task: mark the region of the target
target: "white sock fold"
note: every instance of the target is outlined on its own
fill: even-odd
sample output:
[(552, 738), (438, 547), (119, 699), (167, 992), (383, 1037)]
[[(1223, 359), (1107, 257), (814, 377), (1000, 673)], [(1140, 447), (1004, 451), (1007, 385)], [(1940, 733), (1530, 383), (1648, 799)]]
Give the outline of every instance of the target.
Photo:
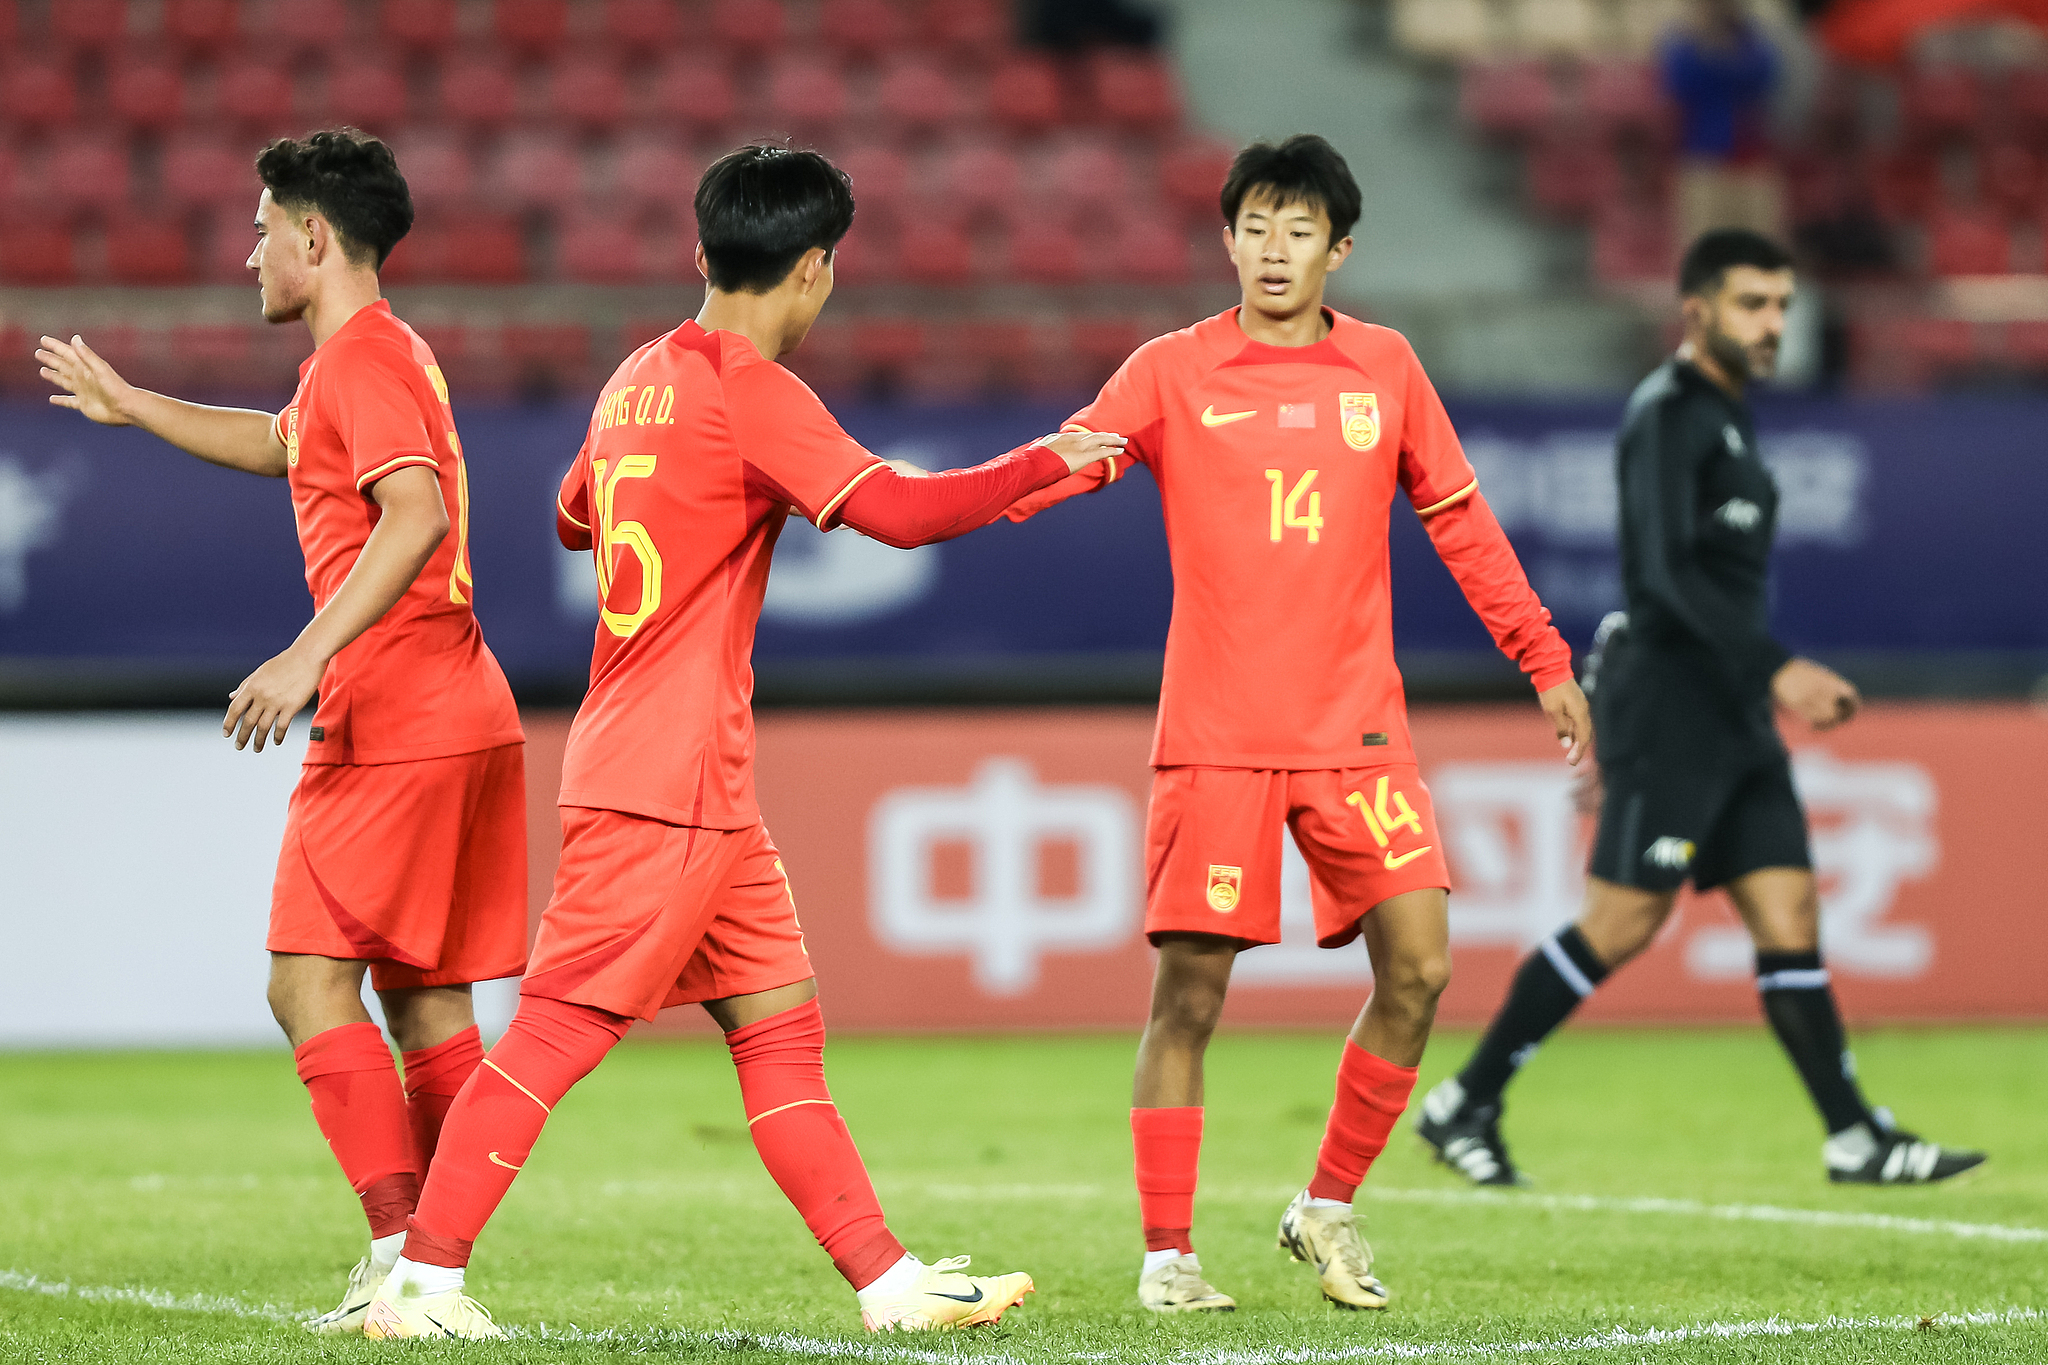
[(369, 1259), (373, 1268), (388, 1273), (400, 1257), (406, 1235), (404, 1230), (384, 1237), (372, 1238), (370, 1244)]
[(1199, 1269), (1199, 1259), (1191, 1252), (1180, 1249), (1169, 1248), (1158, 1250), (1148, 1250), (1145, 1254), (1141, 1273), (1149, 1273), (1160, 1265), (1178, 1258), (1185, 1257), (1195, 1262)]
[(433, 1297), (465, 1287), (465, 1269), (461, 1267), (446, 1267), (414, 1262), (401, 1255), (394, 1264), (393, 1272), (400, 1275), (400, 1283), (411, 1297)]
[(925, 1268), (923, 1262), (907, 1252), (901, 1258), (867, 1286), (856, 1291), (857, 1302), (864, 1307), (878, 1300), (892, 1297), (909, 1289)]
[(1347, 1201), (1321, 1198), (1310, 1195), (1302, 1201), (1305, 1207), (1332, 1208), (1349, 1208), (1353, 1206)]

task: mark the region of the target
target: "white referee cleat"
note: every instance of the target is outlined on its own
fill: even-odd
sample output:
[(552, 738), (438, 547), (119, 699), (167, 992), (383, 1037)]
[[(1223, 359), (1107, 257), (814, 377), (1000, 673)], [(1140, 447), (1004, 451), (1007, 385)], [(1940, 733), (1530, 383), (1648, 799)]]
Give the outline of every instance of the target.
[(1308, 1204), (1309, 1193), (1305, 1188), (1284, 1211), (1279, 1224), (1278, 1248), (1289, 1252), (1293, 1260), (1313, 1265), (1318, 1273), (1324, 1298), (1342, 1310), (1378, 1310), (1387, 1308), (1391, 1296), (1386, 1287), (1371, 1274), (1372, 1253), (1358, 1231), (1356, 1215), (1350, 1206), (1328, 1207)]

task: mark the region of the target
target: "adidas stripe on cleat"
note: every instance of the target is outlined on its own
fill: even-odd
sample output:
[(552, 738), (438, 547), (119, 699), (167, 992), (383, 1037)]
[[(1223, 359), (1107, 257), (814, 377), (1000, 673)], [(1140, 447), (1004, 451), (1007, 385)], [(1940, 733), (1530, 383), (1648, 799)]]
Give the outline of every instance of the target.
[(1424, 1097), (1414, 1130), (1432, 1150), (1437, 1160), (1480, 1186), (1518, 1186), (1526, 1183), (1511, 1161), (1499, 1131), (1501, 1105), (1466, 1106), (1464, 1087), (1454, 1076), (1438, 1084)]
[(1861, 1123), (1828, 1138), (1823, 1147), (1823, 1157), (1831, 1183), (1900, 1184), (1934, 1183), (1947, 1180), (1981, 1166), (1987, 1158), (1984, 1152), (1946, 1147), (1920, 1139), (1916, 1134), (1890, 1127), (1874, 1130), (1871, 1124)]
[(1017, 1306), (1035, 1289), (1031, 1276), (1020, 1271), (994, 1277), (973, 1277), (958, 1273), (971, 1263), (970, 1256), (956, 1256), (923, 1267), (916, 1281), (906, 1291), (863, 1306), (862, 1320), (868, 1331), (940, 1331), (995, 1324), (1009, 1308)]

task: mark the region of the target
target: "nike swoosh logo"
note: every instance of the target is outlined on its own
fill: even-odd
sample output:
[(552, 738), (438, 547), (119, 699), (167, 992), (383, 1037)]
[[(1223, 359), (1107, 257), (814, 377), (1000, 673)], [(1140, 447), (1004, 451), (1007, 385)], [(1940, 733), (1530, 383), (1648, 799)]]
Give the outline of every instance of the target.
[(1205, 408), (1200, 417), (1205, 426), (1214, 427), (1245, 419), (1257, 415), (1257, 409), (1221, 414), (1216, 414), (1212, 405)]
[(453, 1336), (453, 1333), (437, 1320), (426, 1314), (422, 1314), (422, 1317), (429, 1323), (446, 1335)]
[(971, 1296), (954, 1294), (947, 1294), (936, 1291), (926, 1291), (933, 1297), (937, 1297), (969, 1304), (980, 1303), (984, 1296), (978, 1285)]
[[(503, 1168), (514, 1171), (520, 1171), (524, 1167), (510, 1163), (501, 1159), (494, 1149), (488, 1153), (488, 1159), (493, 1163)], [(1394, 865), (1390, 862), (1389, 867)]]
[(1387, 870), (1396, 870), (1432, 850), (1433, 846), (1425, 846), (1419, 849), (1398, 856), (1390, 852), (1385, 855), (1383, 861)]

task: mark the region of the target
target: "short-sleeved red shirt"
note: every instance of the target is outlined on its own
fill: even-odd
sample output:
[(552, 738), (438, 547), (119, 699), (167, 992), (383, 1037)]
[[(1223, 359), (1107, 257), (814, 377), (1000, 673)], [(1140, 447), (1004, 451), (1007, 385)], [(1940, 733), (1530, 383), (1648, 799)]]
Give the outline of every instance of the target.
[(368, 490), (395, 469), (422, 465), (436, 471), (451, 531), (400, 600), (330, 661), (321, 684), (307, 757), (308, 764), (380, 764), (450, 756), (523, 740), (513, 696), (474, 618), (467, 547), (468, 493), (463, 457), (441, 374), (427, 345), (380, 300), (356, 313), (303, 363), (298, 391), (276, 420), (276, 432), (285, 445), (296, 522), (315, 606), (323, 609), (350, 573), (382, 512)]
[(1200, 765), (1281, 769), (1335, 768), (1412, 760), (1403, 685), (1393, 657), (1388, 566), (1389, 513), (1398, 489), (1425, 515), (1469, 497), (1478, 486), (1449, 418), (1410, 346), (1399, 333), (1329, 312), (1332, 332), (1313, 346), (1282, 349), (1249, 339), (1232, 310), (1141, 346), (1069, 425), (1128, 436), (1127, 454), (1095, 464), (1015, 505), (1013, 520), (1122, 476), (1134, 460), (1147, 464), (1160, 489), (1175, 584), (1153, 761), (1156, 766)]
[(601, 600), (589, 691), (573, 725), (565, 756), (561, 805), (619, 810), (675, 824), (717, 829), (747, 828), (760, 819), (754, 795), (751, 649), (776, 539), (792, 507), (826, 530), (855, 486), (887, 465), (848, 436), (809, 388), (735, 332), (705, 332), (694, 320), (634, 352), (608, 380), (560, 494), (558, 526), (564, 545), (594, 548)]

